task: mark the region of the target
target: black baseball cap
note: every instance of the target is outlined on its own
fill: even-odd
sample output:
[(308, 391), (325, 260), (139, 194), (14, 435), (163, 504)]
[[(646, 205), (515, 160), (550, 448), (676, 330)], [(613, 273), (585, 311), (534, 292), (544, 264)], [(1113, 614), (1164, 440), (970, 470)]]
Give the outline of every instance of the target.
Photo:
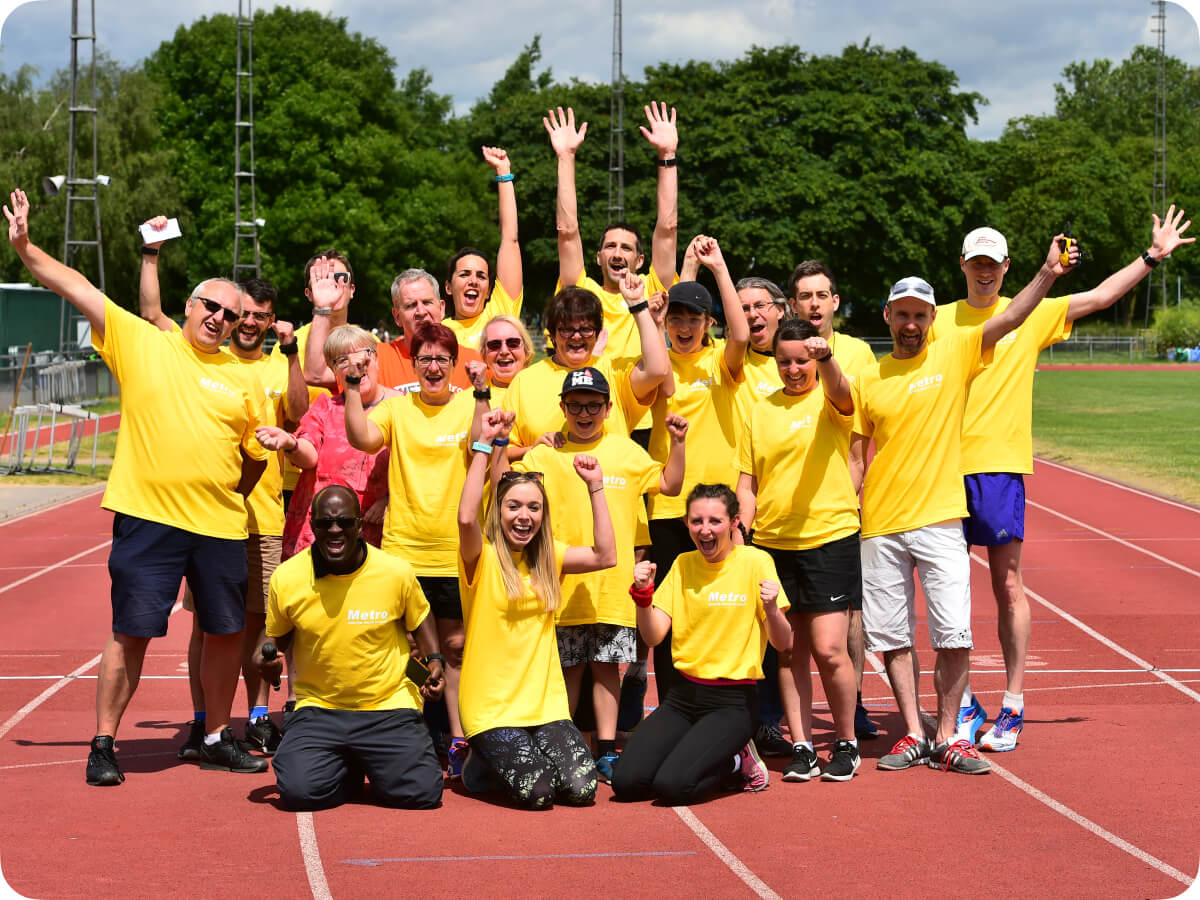
[(708, 290), (701, 283), (694, 281), (681, 281), (670, 288), (668, 292), (668, 305), (681, 305), (691, 310), (712, 316), (714, 307), (713, 300)]
[(565, 379), (560, 396), (564, 396), (573, 391), (588, 391), (601, 394), (606, 397), (610, 396), (610, 390), (608, 382), (604, 375), (597, 369), (589, 366), (578, 370), (571, 371)]

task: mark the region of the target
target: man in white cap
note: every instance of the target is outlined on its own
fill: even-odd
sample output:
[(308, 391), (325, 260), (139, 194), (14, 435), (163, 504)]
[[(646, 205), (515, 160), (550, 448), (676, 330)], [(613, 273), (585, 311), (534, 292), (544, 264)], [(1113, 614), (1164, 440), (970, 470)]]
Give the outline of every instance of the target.
[[(863, 621), (868, 649), (881, 653), (907, 732), (877, 764), (883, 770), (898, 770), (921, 764), (969, 774), (984, 774), (991, 769), (969, 743), (955, 739), (956, 715), (968, 672), (971, 646), (969, 557), (960, 522), (967, 512), (959, 461), (961, 428), (969, 381), (990, 363), (996, 342), (1026, 319), (1063, 270), (1056, 242), (1037, 275), (1003, 312), (975, 329), (955, 329), (931, 344), (927, 338), (937, 313), (933, 288), (921, 277), (906, 277), (892, 286), (883, 310), (893, 339), (893, 351), (860, 373), (857, 382), (862, 431), (876, 442), (876, 455), (864, 479), (862, 498)], [(935, 741), (931, 747), (922, 726), (912, 662), (915, 627), (915, 568), (926, 596), (931, 644), (936, 652), (935, 679), (938, 707)]]
[[(1154, 217), (1151, 247), (1090, 291), (1045, 300), (1024, 323), (996, 344), (993, 363), (971, 383), (963, 423), (961, 456), (969, 516), (963, 521), (967, 544), (987, 548), (991, 580), (998, 610), (998, 633), (1006, 668), (1006, 687), (999, 716), (978, 741), (982, 750), (1013, 751), (1023, 727), (1023, 681), (1032, 620), (1020, 569), (1024, 529), (1025, 496), (1023, 475), (1032, 473), (1032, 391), (1034, 371), (1040, 351), (1069, 337), (1074, 319), (1111, 307), (1179, 245), (1196, 239), (1181, 237), (1190, 223), (1172, 205), (1164, 222)], [(959, 264), (967, 280), (967, 297), (943, 308), (930, 335), (931, 340), (961, 329), (972, 329), (1004, 312), (1012, 301), (999, 293), (1010, 263), (1006, 238), (993, 228), (983, 227), (966, 234)], [(964, 688), (957, 720), (958, 737), (974, 743), (988, 716), (968, 685)]]

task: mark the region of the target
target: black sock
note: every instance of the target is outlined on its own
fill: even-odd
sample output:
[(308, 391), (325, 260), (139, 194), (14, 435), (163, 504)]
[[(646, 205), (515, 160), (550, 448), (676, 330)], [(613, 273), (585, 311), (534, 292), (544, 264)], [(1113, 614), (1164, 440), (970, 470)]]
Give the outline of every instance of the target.
[(858, 706), (862, 706), (862, 695), (860, 690), (856, 695), (856, 703)]
[(615, 740), (607, 740), (597, 739), (597, 751), (599, 758), (609, 753), (615, 753)]

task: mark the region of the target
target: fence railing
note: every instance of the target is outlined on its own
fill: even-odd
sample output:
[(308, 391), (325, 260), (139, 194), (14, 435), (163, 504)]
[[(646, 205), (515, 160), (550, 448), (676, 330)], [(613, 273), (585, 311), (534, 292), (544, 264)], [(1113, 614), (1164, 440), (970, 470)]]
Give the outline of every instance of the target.
[[(1119, 337), (1073, 336), (1067, 340), (1053, 345), (1046, 351), (1051, 362), (1057, 357), (1069, 361), (1079, 361), (1084, 355), (1091, 361), (1097, 354), (1120, 355), (1125, 356), (1132, 361), (1144, 355), (1152, 346), (1151, 340), (1144, 335)], [(873, 337), (865, 339), (877, 356), (892, 351), (892, 338)]]
[(91, 350), (75, 352), (40, 351), (31, 353), (26, 364), (24, 353), (0, 354), (0, 408), (47, 403), (84, 405), (119, 393), (117, 382), (104, 363)]

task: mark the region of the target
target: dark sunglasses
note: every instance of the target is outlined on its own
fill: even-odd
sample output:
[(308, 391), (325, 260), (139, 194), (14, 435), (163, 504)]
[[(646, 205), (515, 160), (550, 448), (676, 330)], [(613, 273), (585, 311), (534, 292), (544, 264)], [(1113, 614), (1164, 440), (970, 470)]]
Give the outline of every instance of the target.
[(542, 472), (508, 470), (501, 474), (499, 480), (502, 483), (516, 481), (526, 481), (535, 480), (539, 482), (543, 481), (544, 476)]
[(335, 282), (349, 282), (349, 272), (334, 272), (332, 277)]
[(224, 307), (216, 301), (202, 297), (195, 297), (202, 304), (209, 315), (221, 312), (224, 322), (231, 324), (238, 322), (242, 318), (239, 313)]
[(493, 339), (486, 342), (486, 349), (491, 352), (498, 352), (502, 347), (506, 347), (511, 351), (523, 346), (523, 340), (518, 337), (510, 337), (505, 339)]
[(313, 518), (311, 524), (314, 529), (325, 530), (331, 529), (335, 523), (341, 530), (348, 530), (360, 521), (360, 517), (354, 516), (338, 516), (336, 517), (321, 517)]

